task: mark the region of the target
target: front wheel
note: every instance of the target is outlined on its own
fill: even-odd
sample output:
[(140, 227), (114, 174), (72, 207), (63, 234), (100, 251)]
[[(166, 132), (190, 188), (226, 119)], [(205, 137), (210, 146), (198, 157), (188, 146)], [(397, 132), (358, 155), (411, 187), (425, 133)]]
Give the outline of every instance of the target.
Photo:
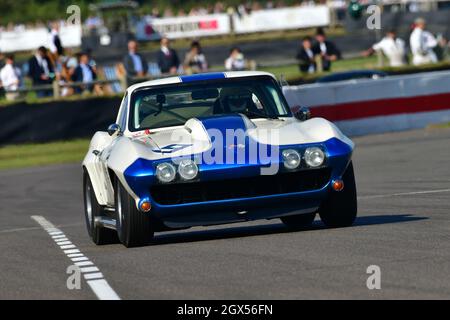
[(344, 188), (341, 192), (330, 191), (328, 199), (324, 202), (319, 210), (319, 214), (323, 223), (328, 227), (347, 227), (353, 224), (357, 215), (357, 195), (353, 165), (351, 161), (343, 176)]
[(113, 230), (108, 229), (98, 226), (95, 222), (95, 218), (104, 215), (103, 208), (99, 204), (95, 195), (90, 178), (87, 172), (84, 172), (83, 177), (83, 184), (85, 213), (85, 217), (88, 233), (93, 242), (98, 245), (112, 244), (118, 242), (117, 233)]
[(154, 231), (150, 222), (150, 218), (147, 213), (140, 212), (137, 208), (134, 200), (122, 185), (117, 178), (115, 197), (116, 197), (116, 227), (119, 238), (122, 244), (127, 247), (135, 247), (147, 245), (153, 239)]

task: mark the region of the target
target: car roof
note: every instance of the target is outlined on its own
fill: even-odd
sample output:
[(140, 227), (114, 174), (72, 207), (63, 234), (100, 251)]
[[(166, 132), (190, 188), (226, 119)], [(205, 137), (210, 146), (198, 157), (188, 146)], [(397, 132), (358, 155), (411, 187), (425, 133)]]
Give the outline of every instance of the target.
[(191, 75), (184, 75), (173, 77), (162, 78), (143, 82), (130, 86), (126, 92), (131, 93), (137, 89), (145, 87), (160, 86), (171, 84), (182, 83), (191, 83), (200, 81), (217, 80), (221, 79), (240, 78), (260, 76), (268, 76), (276, 80), (274, 75), (266, 72), (254, 71), (237, 71), (233, 72), (226, 72), (204, 73), (197, 74)]

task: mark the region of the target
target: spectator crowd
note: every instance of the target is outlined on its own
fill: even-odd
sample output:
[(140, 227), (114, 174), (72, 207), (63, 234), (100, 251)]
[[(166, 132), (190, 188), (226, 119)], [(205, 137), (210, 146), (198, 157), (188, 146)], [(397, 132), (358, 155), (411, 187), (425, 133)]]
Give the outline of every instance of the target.
[[(398, 37), (395, 30), (388, 30), (383, 38), (368, 49), (362, 52), (362, 56), (367, 57), (377, 52), (387, 58), (391, 67), (401, 67), (410, 63), (415, 66), (426, 64), (431, 64), (445, 60), (450, 57), (450, 47), (446, 38), (441, 35), (436, 36), (426, 29), (426, 21), (422, 18), (417, 18), (412, 26), (408, 44), (405, 40)], [(299, 68), (302, 73), (314, 73), (320, 71), (330, 71), (332, 63), (341, 58), (341, 53), (337, 46), (331, 41), (327, 40), (325, 33), (320, 27), (317, 31), (314, 39), (308, 36), (304, 37), (301, 42), (296, 58), (299, 63)], [(409, 62), (409, 51), (413, 59)]]
[[(6, 55), (4, 67), (0, 71), (0, 83), (5, 91), (5, 95), (8, 100), (14, 100), (20, 97), (20, 89), (24, 83), (24, 77), (27, 76), (31, 81), (32, 85), (37, 88), (36, 93), (37, 97), (48, 97), (54, 95), (54, 90), (50, 87), (56, 82), (60, 91), (57, 95), (64, 96), (69, 96), (76, 93), (79, 94), (85, 91), (101, 94), (102, 90), (100, 86), (91, 83), (97, 79), (97, 68), (96, 63), (91, 56), (91, 52), (80, 52), (76, 54), (72, 54), (71, 50), (64, 48), (59, 35), (59, 23), (53, 24), (51, 32), (52, 40), (50, 48), (42, 46), (37, 49), (24, 65), (22, 69), (18, 68), (15, 63), (15, 58), (13, 54)], [(69, 86), (70, 83), (74, 83), (77, 85)]]
[[(24, 87), (24, 77), (28, 77), (35, 89), (38, 98), (55, 96), (55, 83), (57, 84), (58, 96), (65, 97), (75, 94), (90, 93), (102, 96), (106, 88), (95, 81), (99, 78), (100, 72), (90, 50), (74, 54), (70, 49), (63, 47), (59, 34), (58, 24), (54, 24), (51, 31), (52, 42), (49, 48), (42, 46), (38, 48), (21, 68), (16, 65), (14, 54), (8, 54), (0, 58), (4, 63), (0, 62), (0, 88), (4, 88), (6, 100), (15, 100), (21, 97), (20, 89)], [(123, 77), (130, 83), (151, 76), (201, 73), (209, 71), (209, 64), (199, 41), (193, 41), (183, 59), (180, 59), (178, 52), (172, 48), (169, 38), (163, 37), (160, 42), (160, 47), (152, 60), (158, 69), (157, 74), (150, 74), (149, 63), (144, 55), (139, 52), (138, 42), (134, 40), (128, 41), (127, 52), (121, 62), (116, 65), (115, 72), (118, 79)], [(231, 71), (245, 70), (249, 64), (238, 47), (233, 47), (230, 51), (228, 58), (224, 62), (224, 69)]]

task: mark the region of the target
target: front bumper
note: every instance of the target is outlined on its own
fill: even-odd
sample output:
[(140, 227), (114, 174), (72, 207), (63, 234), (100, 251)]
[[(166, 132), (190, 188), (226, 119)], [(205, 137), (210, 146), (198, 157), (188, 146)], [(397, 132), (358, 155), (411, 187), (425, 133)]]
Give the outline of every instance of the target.
[[(341, 178), (350, 161), (353, 151), (352, 147), (337, 139), (333, 138), (321, 144), (326, 148), (327, 159), (326, 168), (321, 168), (327, 170), (327, 177), (318, 184), (302, 189), (287, 189), (272, 193), (239, 194), (239, 196), (227, 195), (217, 198), (205, 197), (195, 200), (174, 202), (161, 200), (160, 196), (152, 193), (152, 188), (158, 185), (153, 169), (155, 164), (148, 160), (138, 159), (133, 165), (128, 168), (124, 174), (126, 181), (138, 198), (135, 200), (148, 199), (152, 204), (152, 209), (149, 214), (163, 221), (167, 226), (176, 228), (189, 226), (217, 224), (249, 220), (268, 219), (290, 215), (317, 211), (320, 205), (331, 191), (331, 181)], [(209, 183), (213, 189), (224, 189), (225, 181), (232, 179), (250, 179), (260, 174), (261, 166), (255, 165), (234, 166), (214, 165), (200, 166), (200, 181)], [(310, 172), (317, 169), (305, 169), (301, 171)], [(189, 188), (189, 183), (185, 183), (182, 188)], [(274, 187), (270, 181), (266, 188)], [(177, 184), (172, 186), (177, 189)]]

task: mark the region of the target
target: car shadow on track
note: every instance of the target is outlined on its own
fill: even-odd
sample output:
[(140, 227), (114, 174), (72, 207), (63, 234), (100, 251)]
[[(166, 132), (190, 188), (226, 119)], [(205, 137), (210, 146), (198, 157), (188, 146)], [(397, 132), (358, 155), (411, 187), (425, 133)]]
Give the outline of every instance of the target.
[[(158, 245), (182, 243), (214, 240), (249, 237), (256, 236), (276, 234), (291, 233), (311, 231), (327, 229), (321, 222), (316, 220), (310, 227), (306, 228), (293, 230), (288, 228), (283, 224), (279, 223), (267, 225), (259, 225), (232, 227), (228, 227), (217, 229), (179, 232), (161, 234), (156, 236), (152, 243), (154, 245)], [(396, 215), (382, 215), (358, 217), (351, 228), (365, 226), (388, 224), (408, 222), (423, 220), (428, 219), (427, 217), (421, 217), (408, 214), (400, 214)]]

